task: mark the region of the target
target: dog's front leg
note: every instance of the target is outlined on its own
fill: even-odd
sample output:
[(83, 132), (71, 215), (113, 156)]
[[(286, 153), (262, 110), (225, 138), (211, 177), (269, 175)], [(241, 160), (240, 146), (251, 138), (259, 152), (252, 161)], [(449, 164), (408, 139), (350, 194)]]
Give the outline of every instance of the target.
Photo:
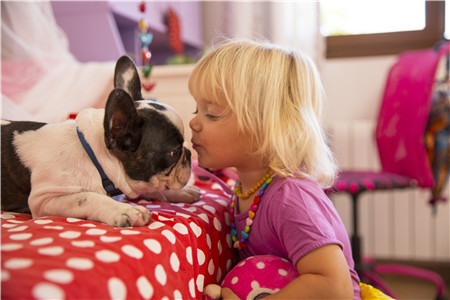
[(83, 192), (59, 196), (43, 201), (36, 213), (32, 209), (33, 217), (52, 216), (72, 217), (101, 222), (116, 227), (144, 226), (150, 220), (151, 214), (146, 208), (138, 205), (133, 206), (129, 204), (116, 201), (108, 196), (92, 192)]

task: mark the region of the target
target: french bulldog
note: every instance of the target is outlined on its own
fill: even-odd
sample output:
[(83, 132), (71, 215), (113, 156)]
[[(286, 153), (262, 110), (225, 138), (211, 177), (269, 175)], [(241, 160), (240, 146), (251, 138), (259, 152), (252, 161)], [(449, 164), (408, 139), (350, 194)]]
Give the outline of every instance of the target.
[(86, 109), (80, 112), (75, 119), (53, 124), (24, 121), (2, 121), (1, 130), (1, 210), (31, 213), (33, 218), (48, 216), (72, 217), (96, 221), (117, 227), (143, 226), (150, 220), (151, 214), (149, 210), (139, 205), (132, 205), (114, 200), (111, 196), (123, 193), (129, 199), (140, 198), (166, 200), (174, 202), (194, 202), (199, 198), (200, 192), (196, 187), (187, 185), (191, 175), (191, 152), (184, 147), (183, 126), (181, 118), (170, 106), (142, 98), (139, 74), (132, 60), (125, 55), (116, 62), (114, 77), (114, 87), (107, 100), (105, 109)]

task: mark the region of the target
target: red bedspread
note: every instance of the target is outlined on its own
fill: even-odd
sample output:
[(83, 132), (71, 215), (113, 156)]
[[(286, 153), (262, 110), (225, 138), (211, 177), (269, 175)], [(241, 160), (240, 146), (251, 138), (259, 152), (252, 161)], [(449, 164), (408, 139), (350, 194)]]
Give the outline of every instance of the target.
[(145, 227), (116, 228), (100, 223), (71, 218), (51, 217), (32, 219), (30, 215), (2, 212), (1, 217), (1, 281), (1, 298), (6, 299), (151, 299), (161, 299), (165, 297), (169, 299), (201, 299), (204, 286), (221, 280), (231, 266), (232, 253), (228, 216), (229, 195), (214, 181), (202, 181), (197, 178), (195, 184), (204, 191), (200, 201), (193, 204), (174, 204), (152, 201), (139, 201), (133, 204), (146, 206), (152, 213), (152, 220)]

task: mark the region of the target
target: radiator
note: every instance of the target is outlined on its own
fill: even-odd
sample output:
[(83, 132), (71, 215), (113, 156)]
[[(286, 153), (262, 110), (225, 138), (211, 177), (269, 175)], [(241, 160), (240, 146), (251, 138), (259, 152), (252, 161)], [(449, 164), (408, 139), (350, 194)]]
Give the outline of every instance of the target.
[[(450, 208), (449, 201), (438, 204), (435, 210), (427, 203), (431, 192), (418, 188), (412, 188), (403, 190), (372, 192), (363, 193), (359, 199), (359, 232), (362, 239), (362, 254), (379, 259), (391, 259), (446, 262), (450, 262)], [(363, 120), (360, 121), (339, 121), (329, 125), (328, 129), (331, 145), (341, 169), (381, 170), (374, 135), (375, 122)], [(349, 196), (337, 193), (331, 197), (347, 229), (348, 233), (352, 234), (351, 213), (351, 201)], [(448, 183), (445, 192), (448, 200), (450, 198), (450, 186)]]

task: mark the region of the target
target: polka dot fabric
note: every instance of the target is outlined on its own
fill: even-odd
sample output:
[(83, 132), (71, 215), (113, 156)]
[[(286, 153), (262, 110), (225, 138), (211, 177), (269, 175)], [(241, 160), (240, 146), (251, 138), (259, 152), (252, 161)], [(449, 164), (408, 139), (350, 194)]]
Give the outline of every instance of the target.
[(201, 200), (193, 204), (175, 204), (153, 201), (137, 201), (132, 205), (141, 205), (148, 208), (152, 213), (152, 219), (145, 227), (116, 228), (100, 223), (71, 218), (51, 217), (32, 219), (30, 215), (7, 212), (3, 211), (1, 215), (1, 283), (2, 299), (187, 299), (201, 299), (203, 289), (207, 284), (220, 282), (231, 266), (232, 253), (228, 209), (230, 196), (214, 181), (197, 178), (195, 184), (203, 190)]

